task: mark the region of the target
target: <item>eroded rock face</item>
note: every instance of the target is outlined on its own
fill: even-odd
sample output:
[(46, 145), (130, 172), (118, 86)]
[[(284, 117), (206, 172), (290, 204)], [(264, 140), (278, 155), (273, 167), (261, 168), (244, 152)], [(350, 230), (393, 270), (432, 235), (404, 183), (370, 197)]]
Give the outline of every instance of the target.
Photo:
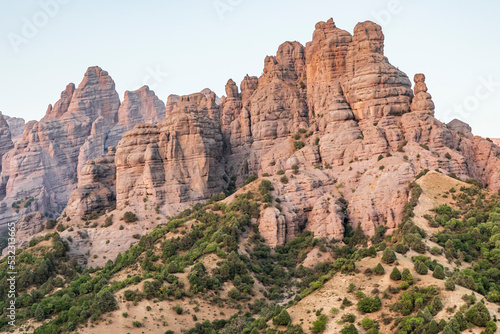
[[(10, 128), (6, 120), (2, 114), (0, 112), (0, 159), (1, 160), (4, 155), (11, 149), (14, 147), (14, 142), (13, 144)], [(2, 170), (2, 162), (0, 161), (0, 171)]]
[(118, 122), (110, 131), (107, 137), (105, 147), (116, 146), (124, 133), (132, 129), (135, 125), (144, 123), (153, 124), (157, 123), (165, 118), (165, 105), (146, 85), (138, 90), (134, 91), (125, 91), (124, 100), (118, 111)]
[[(312, 115), (322, 115), (333, 112), (333, 119), (344, 120), (352, 118), (350, 110), (358, 120), (365, 119), (379, 119), (385, 115), (400, 114), (410, 111), (410, 102), (412, 97), (411, 84), (407, 76), (389, 63), (384, 54), (384, 36), (379, 25), (369, 21), (357, 24), (353, 35), (336, 27), (333, 20), (317, 23), (312, 42), (308, 43), (306, 50), (308, 98), (309, 107)], [(345, 104), (344, 99), (348, 102), (350, 108)]]
[(254, 77), (246, 77), (241, 84), (242, 90), (241, 95), (235, 83), (231, 79), (226, 86), (227, 98), (221, 102), (222, 116), (222, 129), (228, 151), (228, 168), (234, 172), (242, 182), (248, 173), (272, 172), (280, 160), (283, 165), (293, 150), (290, 136), (300, 128), (308, 128), (308, 111), (304, 91), (299, 87), (305, 78), (305, 59), (303, 46), (296, 42), (287, 42), (280, 46), (275, 57), (266, 57), (263, 75), (258, 79)]
[(427, 86), (425, 82), (425, 74), (416, 74), (414, 78), (415, 85), (414, 88), (414, 93), (415, 95), (412, 101), (411, 106), (411, 111), (426, 111), (430, 113), (434, 114), (435, 105), (434, 104), (431, 96), (427, 91)]
[(93, 213), (98, 213), (109, 209), (116, 204), (116, 177), (115, 154), (116, 151), (114, 147), (109, 147), (108, 152), (102, 156), (94, 160), (89, 160), (82, 169), (78, 181), (78, 187), (71, 195), (67, 206), (65, 210), (66, 215), (72, 217), (79, 217)]
[(391, 65), (384, 55), (384, 36), (380, 26), (370, 21), (357, 24), (354, 30), (353, 39), (346, 56), (346, 71), (347, 81), (343, 86), (347, 99), (350, 104), (356, 119), (378, 119), (386, 115), (401, 114), (409, 111), (412, 96), (411, 83), (406, 74)]
[[(76, 90), (71, 83), (61, 94), (61, 98), (54, 106), (50, 107), (45, 117), (38, 122), (30, 122), (25, 127), (23, 137), (12, 150), (5, 155), (5, 167), (2, 171), (0, 190), (0, 225), (29, 212), (39, 211), (44, 214), (57, 216), (68, 201), (70, 193), (76, 188), (77, 172), (88, 160), (104, 154), (104, 136), (114, 123), (120, 102), (113, 81), (107, 72), (97, 67), (88, 68), (83, 80)], [(17, 212), (11, 208), (12, 203), (28, 197), (34, 197), (32, 205)]]
[(25, 125), (25, 121), (23, 118), (15, 117), (10, 117), (6, 115), (3, 115), (3, 116), (9, 127), (11, 134), (12, 141), (15, 143), (20, 139), (22, 138), (23, 130)]
[(460, 133), (469, 138), (472, 138), (473, 136), (472, 132), (472, 128), (466, 123), (457, 119), (453, 120), (447, 124), (449, 128), (456, 132)]
[[(208, 99), (201, 93), (181, 97), (172, 112), (166, 120), (156, 125), (139, 125), (124, 135), (117, 148), (116, 156), (117, 178), (117, 201), (119, 207), (137, 199), (150, 198), (158, 205), (170, 214), (178, 212), (182, 208), (219, 192), (226, 186), (223, 176), (225, 176), (222, 135), (217, 120), (208, 117), (218, 109), (213, 95)], [(212, 116), (218, 120), (217, 115)]]

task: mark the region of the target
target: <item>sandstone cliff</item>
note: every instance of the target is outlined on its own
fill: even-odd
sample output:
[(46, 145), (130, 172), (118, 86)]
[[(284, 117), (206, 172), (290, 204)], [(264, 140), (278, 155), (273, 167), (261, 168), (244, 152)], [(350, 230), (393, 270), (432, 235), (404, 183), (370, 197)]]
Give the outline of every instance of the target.
[(3, 115), (3, 116), (9, 127), (9, 129), (11, 133), (12, 141), (15, 143), (20, 139), (22, 138), (23, 131), (25, 124), (25, 120), (22, 118), (16, 117), (12, 117), (5, 115)]
[[(127, 92), (122, 107), (113, 80), (107, 72), (98, 67), (92, 67), (87, 70), (82, 81), (77, 88), (71, 82), (61, 94), (60, 100), (48, 107), (45, 117), (38, 122), (32, 121), (25, 125), (22, 137), (17, 140), (14, 148), (6, 144), (2, 146), (7, 152), (4, 157), (5, 165), (1, 174), (0, 195), (0, 226), (10, 221), (15, 221), (24, 214), (37, 211), (48, 217), (57, 217), (68, 203), (71, 193), (80, 185), (79, 193), (83, 195), (89, 192), (88, 180), (89, 174), (98, 172), (88, 170), (87, 162), (100, 157), (106, 153), (111, 142), (117, 142), (123, 133), (138, 123), (155, 122), (164, 118), (164, 105), (146, 86), (134, 92)], [(114, 201), (114, 192), (109, 190), (112, 194), (101, 194), (101, 197), (86, 197), (80, 208), (75, 211), (79, 213), (88, 211), (97, 204), (90, 204), (94, 199), (109, 199), (96, 205), (105, 206)], [(29, 207), (13, 208), (14, 203), (23, 201), (32, 197)], [(108, 162), (109, 156), (97, 160), (99, 164)], [(1, 136), (7, 141), (8, 135)], [(92, 189), (99, 192), (105, 189)], [(12, 122), (18, 126), (20, 121)]]
[(140, 200), (151, 197), (156, 206), (163, 207), (166, 213), (173, 214), (197, 201), (205, 199), (215, 193), (223, 190), (227, 184), (222, 177), (225, 175), (224, 164), (222, 135), (218, 124), (218, 107), (215, 101), (215, 94), (210, 95), (208, 99), (201, 93), (181, 97), (166, 120), (156, 125), (138, 125), (131, 131), (125, 134), (117, 147), (116, 154), (117, 183), (116, 187), (117, 203), (119, 207), (124, 206), (128, 202)]

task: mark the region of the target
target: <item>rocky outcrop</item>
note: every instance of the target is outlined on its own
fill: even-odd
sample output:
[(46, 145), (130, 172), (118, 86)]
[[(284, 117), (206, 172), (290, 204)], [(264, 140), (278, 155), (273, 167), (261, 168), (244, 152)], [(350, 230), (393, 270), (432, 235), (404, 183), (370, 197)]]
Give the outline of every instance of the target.
[[(148, 198), (170, 215), (197, 201), (202, 200), (222, 190), (227, 185), (225, 179), (222, 135), (218, 122), (208, 116), (217, 110), (214, 95), (210, 95), (208, 99), (201, 93), (191, 95), (181, 97), (171, 113), (166, 120), (156, 125), (138, 125), (132, 130), (125, 134), (117, 147), (116, 156), (117, 180), (117, 202), (119, 207), (143, 198)], [(214, 119), (219, 117), (213, 114)]]
[(227, 97), (222, 102), (222, 128), (228, 150), (228, 167), (242, 182), (249, 173), (258, 173), (273, 172), (279, 168), (278, 163), (284, 164), (286, 160), (293, 152), (291, 137), (300, 128), (308, 128), (308, 111), (304, 91), (300, 87), (300, 83), (305, 77), (305, 70), (304, 47), (297, 42), (287, 42), (280, 46), (276, 56), (265, 58), (264, 73), (260, 78), (246, 76), (241, 85), (243, 92), (239, 93), (236, 85), (231, 79), (226, 86)]
[[(46, 116), (38, 122), (30, 122), (25, 127), (23, 137), (4, 157), (5, 165), (2, 171), (0, 189), (0, 226), (9, 221), (14, 221), (24, 214), (35, 211), (39, 211), (48, 216), (58, 216), (68, 202), (69, 196), (76, 187), (77, 179), (77, 171), (83, 167), (87, 160), (98, 157), (104, 153), (104, 137), (114, 123), (120, 102), (113, 81), (107, 72), (97, 67), (90, 67), (77, 89), (71, 84), (61, 93), (61, 98), (53, 107), (49, 107)], [(28, 197), (34, 198), (32, 205), (17, 212), (11, 208), (12, 203)]]
[(55, 103), (54, 107), (51, 105), (48, 106), (44, 119), (57, 119), (63, 116), (67, 112), (75, 91), (75, 84), (71, 83), (67, 85), (65, 91), (61, 92), (60, 99)]
[(448, 127), (454, 131), (467, 137), (468, 138), (472, 138), (473, 136), (472, 132), (472, 128), (466, 123), (457, 119), (453, 120), (447, 124)]
[(0, 112), (0, 172), (2, 169), (2, 161), (1, 163), (2, 158), (8, 151), (14, 147), (14, 142), (13, 144), (10, 128), (6, 120), (2, 114)]
[(415, 85), (414, 88), (414, 96), (411, 105), (411, 111), (415, 112), (416, 111), (425, 111), (434, 114), (435, 105), (434, 104), (431, 96), (427, 91), (427, 86), (425, 82), (425, 74), (416, 74), (414, 78)]
[(115, 154), (116, 150), (111, 146), (106, 154), (94, 160), (89, 160), (82, 169), (78, 181), (78, 187), (71, 195), (67, 206), (65, 209), (65, 214), (71, 217), (75, 216), (80, 217), (94, 213), (99, 213), (111, 208), (116, 204), (116, 177)]
[(306, 46), (307, 86), (307, 99), (310, 113), (312, 117), (316, 116), (320, 116), (333, 113), (332, 119), (344, 120), (353, 118), (351, 106), (347, 103), (340, 84), (345, 81), (346, 67), (346, 58), (349, 46), (352, 42), (352, 37), (350, 33), (344, 30), (337, 28), (332, 18), (326, 22), (321, 22), (317, 23), (312, 40)]
[(22, 138), (23, 130), (25, 125), (25, 121), (23, 118), (15, 117), (10, 117), (6, 115), (3, 115), (3, 116), (9, 127), (11, 134), (12, 141), (15, 143), (20, 139)]
[(130, 130), (137, 124), (146, 123), (153, 124), (157, 123), (165, 118), (165, 105), (146, 85), (138, 90), (134, 91), (125, 91), (124, 100), (118, 111), (118, 122), (110, 131), (107, 137), (105, 147), (116, 146), (124, 133)]
[(410, 111), (410, 103), (412, 96), (411, 83), (406, 74), (390, 64), (388, 60), (384, 55), (384, 36), (380, 26), (370, 21), (366, 21), (355, 26), (352, 42), (349, 46), (346, 57), (346, 73), (347, 81), (343, 86), (348, 101), (357, 119), (378, 119), (386, 115), (401, 114)]
[[(384, 54), (384, 36), (379, 25), (368, 21), (356, 25), (353, 36), (337, 27), (331, 18), (328, 22), (320, 22), (316, 26), (312, 42), (308, 43), (306, 49), (308, 100), (311, 115), (322, 115), (334, 112), (333, 119), (343, 120), (352, 118), (349, 108), (358, 120), (367, 118), (378, 119), (386, 115), (395, 114), (401, 114), (410, 110), (410, 102), (412, 97), (411, 84), (407, 76), (389, 63)], [(349, 104), (350, 108), (345, 104), (344, 100)], [(340, 108), (335, 107), (340, 103)], [(337, 88), (340, 83), (341, 89)]]

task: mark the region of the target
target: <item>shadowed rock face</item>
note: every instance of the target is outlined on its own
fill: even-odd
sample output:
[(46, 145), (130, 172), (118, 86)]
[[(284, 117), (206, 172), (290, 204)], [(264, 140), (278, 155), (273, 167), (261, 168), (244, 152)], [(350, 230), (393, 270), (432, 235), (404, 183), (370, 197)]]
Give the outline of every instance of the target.
[(135, 125), (143, 123), (154, 124), (164, 119), (165, 117), (165, 104), (146, 86), (145, 86), (136, 91), (126, 91), (125, 93), (124, 100), (118, 111), (118, 122), (111, 130), (108, 135), (106, 141), (106, 147), (112, 146), (116, 146), (124, 133), (132, 129)]
[(163, 207), (168, 214), (173, 214), (183, 207), (190, 205), (195, 201), (202, 200), (223, 189), (228, 184), (222, 179), (225, 174), (224, 164), (222, 134), (218, 123), (219, 111), (214, 95), (210, 95), (208, 99), (201, 93), (181, 97), (166, 120), (156, 125), (139, 125), (124, 135), (117, 148), (116, 157), (117, 179), (116, 189), (118, 206), (122, 206), (139, 198), (152, 198), (155, 204)]
[[(239, 87), (232, 79), (226, 83), (226, 96), (220, 99), (209, 89), (187, 96), (170, 95), (165, 105), (146, 87), (127, 93), (121, 106), (110, 75), (98, 68), (90, 68), (78, 89), (69, 84), (60, 99), (40, 122), (29, 122), (24, 129), (23, 139), (5, 154), (0, 189), (3, 222), (16, 216), (11, 207), (12, 201), (30, 196), (36, 198), (31, 208), (21, 210), (17, 215), (33, 211), (58, 214), (67, 203), (65, 214), (76, 217), (115, 206), (138, 211), (151, 211), (151, 204), (169, 216), (228, 188), (233, 182), (240, 187), (251, 173), (271, 179), (275, 187), (274, 196), (281, 199), (281, 210), (270, 208), (262, 210), (259, 229), (270, 246), (281, 245), (295, 236), (304, 228), (312, 231), (319, 237), (342, 239), (346, 223), (354, 227), (359, 223), (366, 234), (372, 235), (379, 224), (393, 230), (400, 223), (409, 194), (409, 184), (419, 172), (426, 169), (455, 174), (463, 178), (475, 177), (496, 192), (500, 187), (500, 148), (491, 141), (473, 136), (469, 125), (456, 120), (446, 125), (434, 118), (435, 107), (422, 74), (416, 74), (414, 90), (405, 73), (392, 66), (384, 55), (384, 36), (379, 26), (372, 22), (359, 23), (352, 34), (336, 27), (333, 20), (317, 23), (311, 42), (304, 46), (297, 42), (286, 42), (279, 47), (276, 56), (265, 57), (263, 74), (259, 77), (246, 75)], [(279, 170), (285, 170), (288, 183), (275, 176)]]

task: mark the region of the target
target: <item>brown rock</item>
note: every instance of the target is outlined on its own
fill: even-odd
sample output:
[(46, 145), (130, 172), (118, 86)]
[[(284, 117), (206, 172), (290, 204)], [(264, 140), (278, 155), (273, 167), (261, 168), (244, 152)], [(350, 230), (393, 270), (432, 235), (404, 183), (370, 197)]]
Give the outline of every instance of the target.
[(169, 215), (182, 210), (196, 201), (200, 201), (220, 192), (226, 185), (222, 177), (224, 173), (224, 159), (222, 153), (222, 135), (217, 121), (213, 120), (208, 116), (215, 103), (214, 99), (208, 99), (201, 93), (181, 97), (169, 118), (157, 125), (139, 125), (124, 135), (117, 148), (116, 156), (117, 178), (117, 202), (119, 207), (123, 206), (128, 201), (132, 202), (138, 198), (148, 197), (157, 205), (161, 206)]
[(79, 217), (93, 213), (98, 213), (108, 209), (116, 204), (116, 177), (115, 154), (116, 151), (114, 147), (110, 147), (107, 153), (100, 157), (94, 160), (89, 160), (82, 169), (78, 181), (78, 187), (71, 195), (65, 210), (66, 215), (72, 217), (76, 216)]
[(0, 112), (0, 172), (2, 169), (2, 157), (10, 150), (14, 147), (14, 144), (12, 140), (10, 128), (7, 122), (2, 114)]
[(107, 136), (105, 147), (116, 146), (124, 133), (130, 130), (137, 124), (146, 123), (153, 124), (157, 123), (165, 118), (165, 104), (146, 86), (144, 86), (135, 91), (125, 91), (124, 100), (118, 111), (118, 121), (109, 132)]
[(447, 124), (448, 127), (454, 131), (460, 133), (469, 138), (473, 138), (472, 129), (468, 124), (457, 119), (453, 120)]
[(435, 106), (429, 93), (427, 93), (427, 87), (425, 83), (425, 74), (416, 74), (414, 78), (415, 83), (414, 92), (415, 95), (412, 101), (411, 106), (411, 111), (424, 111), (429, 112), (433, 114), (434, 112)]
[[(18, 219), (21, 215), (31, 212), (38, 211), (49, 216), (58, 216), (62, 209), (68, 202), (69, 196), (76, 187), (77, 171), (90, 159), (96, 158), (104, 153), (104, 140), (106, 132), (112, 127), (120, 103), (113, 81), (108, 73), (97, 67), (90, 67), (86, 73), (83, 80), (75, 91), (73, 85), (68, 85), (61, 98), (40, 122), (30, 122), (25, 127), (23, 137), (5, 156), (6, 165), (2, 171), (0, 189), (0, 225)], [(11, 203), (29, 196), (34, 198), (32, 205), (17, 212), (11, 208)]]
[(25, 120), (22, 118), (14, 117), (10, 117), (6, 115), (3, 115), (3, 116), (9, 127), (11, 134), (12, 141), (15, 143), (21, 139), (22, 137), (23, 131), (25, 124)]

